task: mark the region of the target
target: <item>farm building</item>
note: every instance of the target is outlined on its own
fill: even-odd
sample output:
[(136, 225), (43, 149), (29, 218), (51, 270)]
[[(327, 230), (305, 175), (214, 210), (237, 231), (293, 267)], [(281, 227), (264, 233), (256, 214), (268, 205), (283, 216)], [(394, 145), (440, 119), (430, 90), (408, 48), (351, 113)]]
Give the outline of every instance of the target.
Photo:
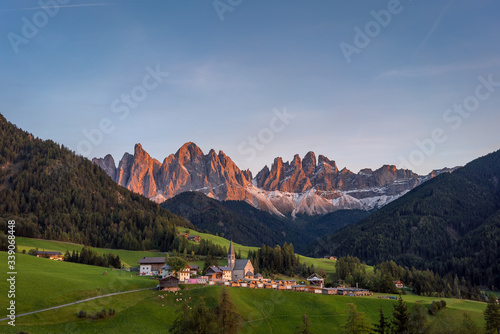
[(149, 275), (147, 276), (156, 275), (161, 275), (162, 271), (161, 267), (164, 265), (165, 261), (165, 257), (143, 257), (142, 259), (137, 262), (140, 264), (140, 272), (139, 270), (140, 275)]
[(176, 277), (172, 276), (168, 276), (161, 279), (159, 279), (159, 290), (168, 290), (175, 291), (179, 289), (179, 281)]
[(315, 273), (313, 274), (307, 278), (307, 280), (310, 284), (311, 285), (316, 286), (323, 287), (324, 283), (324, 279), (320, 276)]
[(64, 257), (61, 252), (49, 251), (37, 251), (37, 257), (39, 257), (48, 258), (52, 260), (63, 261), (64, 259)]
[(402, 281), (400, 280), (396, 280), (398, 281), (393, 281), (394, 285), (395, 283), (396, 288), (402, 289), (403, 287), (404, 289), (404, 285)]

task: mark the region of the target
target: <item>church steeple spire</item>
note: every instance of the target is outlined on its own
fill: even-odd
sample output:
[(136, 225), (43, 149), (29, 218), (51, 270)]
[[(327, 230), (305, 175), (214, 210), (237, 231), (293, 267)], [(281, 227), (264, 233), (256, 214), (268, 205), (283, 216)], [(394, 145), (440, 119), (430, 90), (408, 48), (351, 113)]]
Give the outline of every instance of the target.
[(235, 252), (232, 240), (231, 239), (230, 246), (228, 253), (228, 267), (232, 269), (230, 270), (233, 270), (235, 265)]

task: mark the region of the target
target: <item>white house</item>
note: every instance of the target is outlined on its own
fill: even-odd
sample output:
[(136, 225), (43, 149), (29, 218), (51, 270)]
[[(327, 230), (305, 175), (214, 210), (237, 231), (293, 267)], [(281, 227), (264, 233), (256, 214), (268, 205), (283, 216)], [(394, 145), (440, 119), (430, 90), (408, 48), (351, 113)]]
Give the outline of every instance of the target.
[(162, 273), (161, 267), (164, 265), (165, 261), (165, 257), (143, 257), (142, 259), (137, 262), (140, 264), (140, 271), (139, 271), (141, 275), (149, 275), (147, 276), (156, 275), (161, 275)]
[(191, 275), (191, 268), (188, 264), (187, 266), (179, 272), (175, 272), (169, 265), (165, 265), (161, 267), (162, 273), (162, 277), (164, 278), (170, 276), (174, 276), (178, 278), (180, 282), (184, 282), (185, 280), (189, 280)]

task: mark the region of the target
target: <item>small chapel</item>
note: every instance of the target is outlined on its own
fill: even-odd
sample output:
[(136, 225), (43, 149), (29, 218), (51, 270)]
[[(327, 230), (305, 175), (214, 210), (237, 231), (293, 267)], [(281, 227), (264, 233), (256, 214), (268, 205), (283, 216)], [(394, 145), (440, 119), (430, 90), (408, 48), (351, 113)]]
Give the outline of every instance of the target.
[(244, 279), (245, 277), (254, 276), (254, 267), (249, 259), (236, 259), (235, 252), (232, 240), (231, 239), (230, 247), (228, 253), (228, 263), (227, 267), (231, 269), (232, 273), (232, 280)]

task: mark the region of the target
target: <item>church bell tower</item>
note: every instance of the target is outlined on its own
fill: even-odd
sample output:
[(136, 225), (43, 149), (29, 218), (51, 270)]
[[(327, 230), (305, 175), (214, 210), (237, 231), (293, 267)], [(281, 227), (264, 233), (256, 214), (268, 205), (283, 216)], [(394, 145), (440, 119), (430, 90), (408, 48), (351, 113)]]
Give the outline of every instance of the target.
[(235, 265), (235, 253), (232, 240), (231, 239), (230, 247), (228, 253), (228, 264), (227, 266), (233, 270)]

